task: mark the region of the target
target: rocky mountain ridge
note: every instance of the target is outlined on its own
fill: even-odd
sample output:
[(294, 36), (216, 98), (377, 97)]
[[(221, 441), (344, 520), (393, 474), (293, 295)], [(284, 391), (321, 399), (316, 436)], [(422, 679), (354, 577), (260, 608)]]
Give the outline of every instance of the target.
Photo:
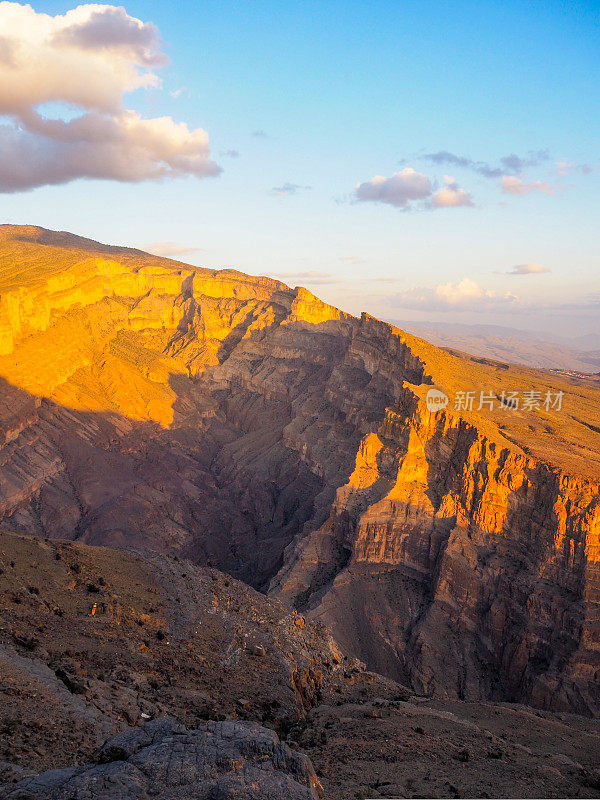
[[(359, 320), (319, 301), (306, 290), (230, 271), (214, 272), (38, 229), (4, 226), (0, 230), (1, 408), (0, 507), (4, 524), (16, 530), (96, 544), (152, 548), (224, 570), (327, 624), (344, 647), (375, 668), (428, 694), (469, 699), (495, 698), (596, 715), (599, 711), (598, 594), (600, 435), (600, 379), (569, 377), (444, 351), (364, 314)], [(477, 409), (479, 396), (499, 399), (505, 391), (565, 394), (561, 408)], [(452, 398), (447, 409), (429, 412), (424, 397), (433, 385)], [(458, 392), (473, 392), (474, 410), (453, 410)]]

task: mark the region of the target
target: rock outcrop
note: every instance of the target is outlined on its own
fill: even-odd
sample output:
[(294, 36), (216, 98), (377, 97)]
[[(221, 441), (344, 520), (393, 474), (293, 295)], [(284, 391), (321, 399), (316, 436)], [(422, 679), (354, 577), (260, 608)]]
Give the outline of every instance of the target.
[(309, 709), (333, 697), (408, 697), (407, 691), (391, 681), (366, 671), (363, 664), (343, 653), (322, 625), (314, 623), (225, 574), (162, 555), (93, 547), (4, 532), (0, 534), (0, 760), (28, 769), (65, 768), (91, 756), (104, 740), (127, 726), (168, 714), (192, 729), (207, 720), (237, 719), (268, 725), (283, 734), (304, 719)]
[[(600, 435), (600, 378), (572, 378), (444, 351), (364, 314), (359, 320), (325, 304), (304, 289), (228, 271), (214, 272), (38, 229), (4, 226), (0, 231), (0, 312), (2, 332), (0, 411), (0, 510), (5, 526), (43, 536), (169, 552), (224, 570), (328, 625), (342, 644), (372, 667), (435, 696), (505, 699), (591, 714), (600, 712), (598, 599)], [(451, 398), (448, 408), (428, 412), (424, 396), (435, 385)], [(499, 405), (503, 395), (514, 391), (541, 401), (518, 409)], [(474, 407), (455, 411), (454, 397), (471, 392)], [(547, 391), (564, 394), (561, 407), (543, 407)]]
[(341, 652), (321, 625), (315, 624), (224, 574), (169, 557), (81, 545), (3, 532), (0, 544), (0, 798), (83, 798), (128, 797), (238, 797), (292, 797), (321, 792), (304, 752), (315, 766), (324, 797), (340, 800), (358, 796), (513, 797), (600, 797), (597, 761), (600, 722), (573, 715), (493, 703), (467, 703), (414, 697), (399, 685), (372, 673)]
[(96, 764), (50, 771), (10, 786), (0, 787), (0, 797), (4, 800), (72, 800), (88, 798), (96, 800), (144, 800), (151, 795), (158, 800), (168, 800), (185, 795), (188, 800), (212, 800), (219, 797), (246, 800), (318, 800), (320, 786), (309, 759), (280, 742), (275, 733), (256, 724), (231, 721), (209, 722), (191, 731), (169, 718), (153, 720), (140, 728), (129, 729), (109, 739), (96, 754)]

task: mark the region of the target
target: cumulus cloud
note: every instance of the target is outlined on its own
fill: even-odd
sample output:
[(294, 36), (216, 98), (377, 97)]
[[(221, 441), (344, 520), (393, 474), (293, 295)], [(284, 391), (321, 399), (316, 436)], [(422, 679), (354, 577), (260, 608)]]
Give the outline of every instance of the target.
[(548, 159), (549, 155), (547, 150), (532, 151), (525, 156), (511, 154), (501, 157), (496, 165), (483, 161), (477, 161), (465, 156), (461, 156), (448, 151), (443, 150), (433, 153), (425, 154), (425, 159), (439, 165), (449, 165), (473, 171), (487, 178), (499, 178), (506, 174), (516, 174), (531, 166), (536, 166)]
[(488, 311), (494, 308), (504, 308), (519, 302), (519, 298), (509, 292), (501, 294), (484, 288), (471, 279), (466, 277), (457, 283), (447, 282), (434, 288), (428, 287), (414, 287), (398, 294), (391, 300), (394, 306), (410, 309), (422, 309), (430, 311)]
[(472, 199), (470, 193), (459, 187), (452, 177), (448, 176), (444, 176), (445, 185), (432, 195), (432, 205), (436, 208), (466, 206), (473, 206)]
[(547, 195), (553, 195), (556, 191), (556, 187), (552, 187), (549, 183), (540, 181), (526, 182), (522, 176), (512, 176), (506, 175), (502, 177), (501, 187), (504, 192), (510, 194), (523, 196), (538, 192)]
[(280, 196), (287, 196), (296, 194), (300, 191), (305, 190), (309, 190), (313, 187), (300, 185), (293, 183), (287, 182), (282, 185), (277, 187), (272, 187), (271, 193)]
[(157, 241), (149, 244), (142, 248), (147, 252), (159, 256), (170, 258), (175, 258), (179, 256), (185, 255), (201, 251), (200, 247), (179, 245), (172, 241)]
[[(103, 50), (110, 49), (114, 52), (120, 50), (128, 57), (145, 66), (163, 65), (169, 61), (161, 51), (157, 27), (151, 23), (145, 23), (128, 15), (123, 7), (99, 6), (80, 6), (73, 11), (68, 23), (57, 28), (51, 40), (58, 46), (65, 45), (87, 50)], [(70, 17), (67, 13), (65, 20)]]
[(467, 206), (473, 205), (470, 193), (459, 187), (452, 177), (444, 176), (444, 185), (435, 192), (436, 186), (427, 176), (407, 166), (389, 178), (377, 175), (370, 181), (359, 184), (355, 187), (354, 198), (359, 201), (381, 202), (406, 210), (413, 207), (412, 203), (420, 203), (420, 207), (434, 209)]
[(513, 275), (543, 274), (552, 272), (551, 270), (535, 263), (529, 263), (525, 264), (517, 265), (511, 269), (504, 274)]
[[(0, 114), (7, 119), (0, 127), (0, 192), (15, 192), (47, 184), (57, 184), (84, 177), (136, 181), (183, 175), (207, 176), (219, 174), (220, 168), (210, 158), (207, 133), (203, 129), (192, 130), (168, 117), (146, 119), (124, 107), (123, 96), (136, 89), (161, 86), (155, 70), (167, 64), (156, 26), (128, 15), (123, 8), (105, 5), (83, 5), (57, 16), (38, 13), (28, 5), (0, 1)], [(49, 119), (43, 116), (43, 106), (48, 103), (68, 107), (70, 119)], [(71, 109), (76, 109), (80, 116), (71, 117)]]
[(356, 200), (386, 203), (404, 209), (408, 208), (412, 201), (426, 199), (431, 195), (432, 189), (431, 182), (428, 177), (409, 167), (407, 167), (388, 178), (377, 175), (370, 181), (359, 184), (355, 187), (354, 194)]

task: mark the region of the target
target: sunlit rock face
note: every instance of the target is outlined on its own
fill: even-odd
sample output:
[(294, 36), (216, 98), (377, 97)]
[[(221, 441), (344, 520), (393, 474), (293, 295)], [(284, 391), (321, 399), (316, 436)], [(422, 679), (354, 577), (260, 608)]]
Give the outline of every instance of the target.
[[(373, 667), (428, 693), (470, 699), (490, 697), (524, 701), (547, 707), (596, 713), (600, 705), (598, 603), (600, 432), (599, 379), (574, 379), (443, 351), (364, 314), (359, 320), (324, 303), (304, 289), (231, 271), (211, 271), (36, 228), (0, 226), (0, 507), (5, 528), (92, 543), (155, 549), (216, 566), (327, 623), (341, 643)], [(477, 410), (480, 392), (499, 397), (503, 390), (565, 392), (561, 409)], [(424, 396), (433, 384), (452, 398), (446, 410), (428, 411)], [(452, 400), (458, 391), (474, 391), (474, 410), (456, 412)]]

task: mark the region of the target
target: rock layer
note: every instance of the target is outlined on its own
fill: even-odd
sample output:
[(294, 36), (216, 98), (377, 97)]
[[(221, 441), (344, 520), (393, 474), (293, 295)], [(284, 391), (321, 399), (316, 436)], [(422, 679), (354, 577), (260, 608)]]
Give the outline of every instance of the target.
[[(566, 377), (444, 351), (364, 314), (359, 320), (323, 303), (306, 290), (229, 271), (214, 272), (38, 229), (3, 227), (0, 233), (1, 392), (0, 508), (5, 524), (17, 530), (90, 543), (151, 548), (216, 566), (327, 623), (343, 644), (373, 667), (410, 683), (416, 690), (449, 697), (509, 699), (594, 714), (600, 711), (598, 601), (600, 434), (600, 379)], [(562, 408), (490, 409), (476, 399), (511, 392), (565, 392)], [(428, 412), (424, 395), (433, 384), (453, 398), (460, 392), (474, 392), (474, 410)]]

